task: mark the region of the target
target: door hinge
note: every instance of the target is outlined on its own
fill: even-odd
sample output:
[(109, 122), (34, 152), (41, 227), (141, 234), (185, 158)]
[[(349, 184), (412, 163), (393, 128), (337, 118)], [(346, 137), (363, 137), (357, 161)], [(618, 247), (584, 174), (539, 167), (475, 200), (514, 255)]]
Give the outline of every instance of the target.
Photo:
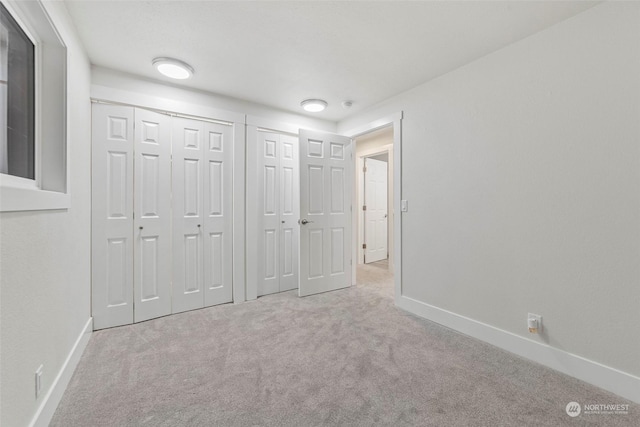
[(366, 211), (367, 210), (367, 206), (365, 205), (363, 205), (363, 209), (361, 210)]
[(367, 172), (367, 168), (365, 165), (363, 168), (363, 172), (367, 173), (365, 172)]
[(366, 244), (363, 244), (362, 247), (364, 249), (366, 249), (367, 245), (366, 247)]

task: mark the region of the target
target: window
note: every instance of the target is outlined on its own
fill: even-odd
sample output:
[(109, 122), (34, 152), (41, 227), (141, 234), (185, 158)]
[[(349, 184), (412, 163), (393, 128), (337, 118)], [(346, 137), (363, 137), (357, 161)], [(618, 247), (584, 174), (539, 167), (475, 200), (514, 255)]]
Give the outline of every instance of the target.
[(34, 44), (4, 6), (0, 3), (0, 173), (31, 179), (35, 179), (35, 48)]
[(69, 207), (70, 196), (68, 189), (66, 128), (67, 124), (67, 49), (55, 25), (55, 21), (49, 14), (49, 10), (57, 14), (55, 2), (33, 1), (0, 1), (0, 212), (34, 210), (65, 209)]

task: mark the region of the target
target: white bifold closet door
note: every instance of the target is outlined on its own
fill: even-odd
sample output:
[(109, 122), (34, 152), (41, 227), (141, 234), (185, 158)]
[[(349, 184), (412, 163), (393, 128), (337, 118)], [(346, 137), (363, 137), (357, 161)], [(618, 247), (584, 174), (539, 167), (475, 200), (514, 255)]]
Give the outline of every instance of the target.
[(174, 117), (173, 128), (173, 311), (175, 313), (232, 301), (232, 149), (233, 128), (229, 125)]
[(134, 323), (166, 315), (171, 313), (171, 268), (170, 263), (171, 255), (171, 207), (170, 203), (171, 185), (171, 117), (142, 109), (135, 109), (134, 148), (135, 155), (134, 172), (134, 293)]
[(170, 273), (171, 241), (170, 226), (171, 120), (168, 116), (131, 107), (94, 104), (92, 114), (92, 309), (95, 329), (117, 326), (162, 316), (171, 313), (171, 284)]
[(248, 298), (296, 289), (298, 285), (299, 228), (297, 222), (299, 215), (299, 185), (298, 140), (294, 136), (259, 130), (251, 126), (248, 130), (250, 137), (248, 152), (248, 169), (249, 173), (248, 188), (248, 237), (249, 241), (247, 253), (248, 276), (257, 289), (253, 290), (254, 294), (248, 290)]
[(94, 104), (92, 110), (92, 312), (94, 329), (99, 329), (133, 323), (133, 166), (134, 108), (108, 105)]

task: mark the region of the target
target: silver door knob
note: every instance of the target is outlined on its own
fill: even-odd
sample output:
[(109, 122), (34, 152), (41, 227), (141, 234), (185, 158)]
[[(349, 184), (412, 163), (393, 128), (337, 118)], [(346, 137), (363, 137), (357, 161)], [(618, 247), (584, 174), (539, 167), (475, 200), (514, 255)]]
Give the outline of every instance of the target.
[(302, 225), (305, 225), (309, 223), (313, 223), (313, 221), (309, 221), (306, 219), (302, 219), (298, 222)]

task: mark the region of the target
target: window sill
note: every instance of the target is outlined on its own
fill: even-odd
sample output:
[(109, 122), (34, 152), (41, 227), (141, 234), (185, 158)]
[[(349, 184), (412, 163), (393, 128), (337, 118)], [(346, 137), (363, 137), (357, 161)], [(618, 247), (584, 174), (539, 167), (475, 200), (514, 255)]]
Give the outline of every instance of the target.
[(69, 194), (52, 191), (47, 191), (35, 188), (27, 188), (18, 186), (14, 186), (3, 183), (0, 186), (0, 212), (23, 211), (68, 209), (70, 204), (70, 198)]

